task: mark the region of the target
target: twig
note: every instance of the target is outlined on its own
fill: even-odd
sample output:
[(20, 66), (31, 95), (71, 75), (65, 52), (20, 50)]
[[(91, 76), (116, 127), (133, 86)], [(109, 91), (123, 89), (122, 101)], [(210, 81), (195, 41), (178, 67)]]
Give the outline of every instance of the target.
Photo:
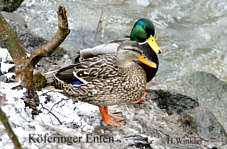
[(0, 119), (2, 123), (6, 129), (7, 132), (9, 137), (12, 141), (14, 145), (14, 148), (17, 149), (21, 149), (21, 146), (19, 142), (17, 137), (13, 131), (8, 121), (8, 119), (5, 113), (4, 114), (4, 110), (3, 112), (0, 106)]
[(48, 113), (52, 114), (57, 120), (61, 126), (62, 124), (62, 123), (58, 117), (48, 109), (41, 104), (42, 108), (48, 111)]
[(101, 12), (98, 23), (96, 30), (95, 37), (95, 40), (99, 31), (99, 27), (100, 29), (101, 24), (103, 21), (103, 10), (102, 8)]
[(65, 100), (68, 100), (66, 99), (61, 99), (61, 101), (59, 101), (52, 106), (50, 110), (51, 112), (54, 106), (59, 104), (60, 103)]

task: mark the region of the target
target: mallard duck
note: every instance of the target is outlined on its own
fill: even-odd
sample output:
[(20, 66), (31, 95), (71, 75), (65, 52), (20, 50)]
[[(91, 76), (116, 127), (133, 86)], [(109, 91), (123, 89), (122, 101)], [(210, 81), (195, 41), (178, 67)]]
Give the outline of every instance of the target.
[(104, 44), (91, 48), (84, 49), (79, 51), (80, 58), (86, 58), (101, 54), (116, 54), (117, 50), (117, 49), (122, 42), (130, 40), (133, 41), (140, 43), (140, 45), (144, 45), (149, 44), (153, 49), (156, 53), (161, 53), (161, 51), (156, 42), (155, 37), (155, 29), (153, 24), (151, 20), (144, 18), (143, 18), (136, 21), (131, 31), (130, 36), (122, 39), (111, 41), (110, 43)]
[(134, 26), (130, 36), (132, 40), (139, 40), (146, 43), (141, 44), (136, 41), (132, 41), (128, 40), (122, 41), (115, 54), (99, 54), (89, 58), (83, 59), (74, 64), (61, 69), (56, 74), (54, 80), (54, 86), (59, 89), (63, 90), (63, 92), (74, 100), (78, 100), (98, 106), (102, 117), (103, 121), (110, 125), (120, 126), (121, 125), (120, 121), (124, 119), (117, 114), (108, 114), (108, 106), (117, 105), (129, 101), (136, 101), (142, 97), (145, 91), (146, 83), (153, 78), (158, 68), (158, 59), (155, 52), (159, 53), (160, 49), (155, 41), (153, 24), (147, 23), (143, 26), (145, 20), (136, 23)]
[[(139, 43), (140, 47), (141, 48), (142, 48), (148, 59), (152, 59), (157, 65), (157, 67), (159, 66), (159, 63), (158, 58), (156, 54), (158, 54), (162, 53), (162, 52), (155, 40), (155, 29), (153, 24), (151, 20), (144, 18), (140, 18), (142, 19), (137, 20), (134, 25), (131, 31), (129, 38), (125, 38), (113, 41), (109, 43), (100, 45), (95, 47), (86, 49), (80, 50), (78, 55), (76, 59), (75, 60), (75, 64), (76, 62), (77, 64), (80, 59), (84, 59), (95, 56), (105, 54), (115, 54), (117, 53), (117, 49), (121, 44), (122, 42), (129, 41), (135, 41)], [(144, 64), (140, 62), (139, 64), (145, 69), (147, 76), (147, 82), (148, 82), (153, 79), (157, 72), (158, 68), (153, 68), (151, 68)], [(147, 93), (145, 91), (144, 97), (143, 97), (139, 100), (135, 102), (130, 103), (135, 104), (145, 99), (146, 98), (144, 98)]]

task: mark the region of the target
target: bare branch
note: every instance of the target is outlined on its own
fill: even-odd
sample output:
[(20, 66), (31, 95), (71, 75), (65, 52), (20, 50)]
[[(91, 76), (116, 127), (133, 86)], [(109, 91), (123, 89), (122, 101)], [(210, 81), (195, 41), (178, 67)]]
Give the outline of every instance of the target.
[(59, 6), (58, 9), (58, 30), (56, 34), (51, 41), (50, 41), (46, 44), (40, 47), (33, 52), (30, 57), (30, 61), (33, 66), (35, 66), (40, 60), (43, 57), (51, 55), (56, 48), (62, 43), (70, 32), (70, 30), (68, 28), (68, 23), (67, 19), (66, 12), (65, 8), (63, 6)]
[[(63, 6), (59, 6), (58, 11), (58, 30), (56, 34), (51, 41), (37, 49), (32, 53), (30, 57), (27, 56), (23, 46), (20, 41), (16, 34), (16, 33), (9, 25), (4, 18), (0, 12), (0, 39), (4, 45), (5, 45), (9, 52), (14, 62), (15, 66), (16, 80), (14, 81), (18, 81), (21, 80), (21, 85), (25, 87), (27, 90), (27, 95), (28, 95), (24, 101), (25, 101), (26, 106), (28, 106), (33, 109), (33, 114), (38, 114), (39, 112), (36, 108), (39, 104), (39, 99), (37, 94), (34, 89), (33, 80), (33, 74), (34, 66), (38, 63), (41, 58), (45, 56), (49, 56), (65, 39), (69, 33), (67, 18), (65, 9)], [(15, 0), (9, 0), (12, 2)]]
[(27, 58), (26, 55), (24, 48), (16, 34), (16, 33), (10, 26), (4, 18), (0, 12), (0, 40), (4, 43), (8, 50), (15, 64), (16, 65), (20, 63)]
[(3, 112), (0, 105), (0, 119), (2, 123), (6, 129), (7, 132), (9, 137), (12, 141), (14, 145), (14, 148), (17, 149), (21, 149), (21, 146), (16, 135), (14, 133), (8, 121), (8, 119), (5, 113), (4, 114), (4, 110)]

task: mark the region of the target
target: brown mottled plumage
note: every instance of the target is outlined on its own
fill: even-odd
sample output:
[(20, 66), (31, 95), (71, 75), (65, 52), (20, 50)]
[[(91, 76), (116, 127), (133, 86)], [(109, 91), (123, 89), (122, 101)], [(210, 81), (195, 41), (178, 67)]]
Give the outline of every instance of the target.
[(146, 83), (146, 75), (142, 67), (135, 63), (128, 67), (124, 68), (119, 67), (116, 63), (117, 63), (116, 57), (111, 55), (105, 55), (97, 57), (87, 59), (82, 62), (89, 62), (97, 60), (100, 60), (101, 65), (92, 66), (86, 65), (91, 68), (87, 73), (85, 69), (81, 69), (79, 71), (77, 65), (71, 65), (75, 67), (70, 69), (78, 72), (77, 75), (83, 74), (88, 77), (82, 78), (88, 82), (80, 85), (73, 85), (70, 83), (66, 83), (56, 77), (55, 82), (56, 87), (63, 90), (67, 94), (75, 98), (75, 100), (78, 100), (92, 104), (102, 107), (112, 105), (119, 104), (123, 102), (139, 99), (143, 94), (145, 89)]
[[(137, 42), (128, 41), (121, 44), (117, 51), (117, 55), (101, 55), (86, 59), (82, 60), (76, 64), (63, 68), (59, 70), (55, 77), (54, 83), (55, 87), (63, 90), (66, 95), (70, 97), (74, 100), (78, 100), (99, 106), (101, 108), (103, 107), (107, 109), (107, 106), (120, 104), (124, 102), (138, 100), (144, 94), (147, 81), (147, 77), (144, 68), (139, 65), (138, 62), (147, 63), (145, 64), (157, 69), (157, 64), (147, 59), (144, 55), (144, 51), (142, 50)], [(79, 85), (73, 85), (70, 83), (74, 81), (79, 81), (83, 83)], [(108, 124), (117, 125), (114, 121), (109, 122), (109, 119), (105, 120)], [(119, 117), (111, 116), (111, 118), (120, 119)], [(109, 117), (108, 111), (103, 110), (107, 113)], [(102, 115), (104, 120), (105, 116), (106, 115)]]
[[(56, 87), (62, 89), (66, 95), (70, 96), (74, 100), (78, 100), (99, 106), (99, 108), (102, 118), (102, 120), (108, 124), (119, 126), (118, 121), (124, 120), (117, 114), (108, 114), (108, 110), (107, 106), (111, 105), (120, 104), (127, 101), (137, 100), (133, 104), (145, 99), (144, 96), (140, 98), (143, 94), (145, 90), (146, 82), (150, 81), (156, 74), (158, 67), (158, 58), (156, 54), (161, 53), (161, 50), (157, 44), (155, 38), (155, 29), (151, 20), (145, 18), (141, 18), (135, 22), (130, 34), (130, 40), (126, 40), (119, 41), (119, 44), (112, 43), (110, 47), (106, 44), (94, 49), (83, 50), (80, 55), (83, 58), (87, 58), (67, 67), (63, 68), (56, 74), (54, 83)], [(108, 51), (111, 51), (112, 55), (107, 55)], [(104, 54), (98, 56), (96, 54)], [(116, 53), (116, 49), (118, 49)]]

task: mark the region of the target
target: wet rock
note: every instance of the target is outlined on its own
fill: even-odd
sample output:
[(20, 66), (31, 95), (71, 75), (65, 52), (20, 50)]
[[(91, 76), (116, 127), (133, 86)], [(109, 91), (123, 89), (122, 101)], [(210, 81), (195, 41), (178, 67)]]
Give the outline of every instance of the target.
[(173, 92), (162, 90), (147, 90), (149, 93), (147, 98), (152, 100), (156, 102), (157, 102), (158, 106), (162, 109), (166, 109), (168, 113), (175, 113), (180, 114), (184, 113), (189, 110), (199, 106), (199, 104), (198, 99), (194, 99), (188, 96), (183, 95), (175, 92)]
[(198, 71), (199, 72), (194, 72), (181, 77), (180, 78), (172, 79), (167, 80), (164, 84), (160, 84), (152, 87), (151, 89), (159, 89), (161, 88), (170, 91), (174, 91), (181, 94), (191, 97), (194, 99), (198, 99), (199, 105), (202, 106), (207, 107), (215, 116), (220, 123), (224, 126), (225, 130), (227, 129), (227, 111), (225, 107), (227, 106), (227, 83), (223, 81), (218, 79), (216, 76), (211, 73), (204, 72)]
[[(214, 99), (219, 100), (227, 99), (227, 96), (223, 96), (226, 95), (227, 95), (227, 83), (219, 79), (214, 75), (211, 73), (204, 72), (198, 71), (199, 72), (190, 73), (192, 74), (188, 75), (182, 79), (185, 85), (185, 87), (188, 87), (194, 95), (198, 96), (199, 97), (204, 99), (202, 100), (206, 102), (206, 101)], [(211, 98), (213, 99), (210, 99)]]
[[(203, 107), (199, 107), (198, 100), (172, 91), (173, 92), (164, 91), (164, 89), (160, 89), (158, 90), (149, 91), (146, 97), (146, 101), (135, 105), (126, 104), (122, 106), (117, 106), (111, 107), (112, 111), (111, 113), (121, 111), (125, 119), (122, 127), (117, 127), (109, 126), (103, 123), (99, 124), (96, 120), (89, 124), (91, 127), (95, 127), (92, 133), (95, 135), (105, 135), (114, 136), (114, 138), (120, 140), (121, 142), (116, 143), (116, 146), (107, 145), (107, 149), (109, 147), (117, 148), (118, 144), (122, 148), (138, 149), (143, 148), (149, 149), (168, 148), (179, 148), (188, 149), (189, 145), (191, 149), (201, 149), (205, 147), (219, 147), (226, 144), (226, 137), (225, 130), (210, 111)], [(165, 104), (168, 108), (161, 109), (161, 104)], [(96, 114), (92, 119), (100, 119), (99, 115)], [(80, 118), (84, 119), (85, 118), (82, 114)], [(105, 147), (102, 143), (98, 145)], [(164, 100), (169, 100), (165, 102)]]
[(108, 134), (120, 138), (122, 144), (122, 148), (179, 148), (188, 149), (190, 145), (190, 149), (214, 148), (219, 148), (227, 143), (226, 140), (226, 133), (223, 127), (219, 122), (211, 111), (205, 107), (201, 106), (197, 97), (188, 96), (189, 92), (184, 92), (184, 90), (180, 90), (182, 86), (176, 86), (166, 83), (168, 84), (160, 84), (153, 87), (153, 90), (148, 90), (148, 94), (146, 97), (146, 101), (135, 105), (131, 105), (127, 104), (113, 109), (115, 111), (122, 111), (122, 113), (126, 119), (123, 128), (114, 128), (110, 126), (96, 126), (96, 129), (92, 132), (95, 134)]
[[(220, 142), (227, 143), (227, 139), (226, 136), (227, 136), (223, 127), (217, 120), (215, 116), (207, 109), (203, 107), (198, 107), (187, 113), (186, 113), (182, 116), (181, 116), (180, 120), (185, 128), (190, 127), (190, 129), (196, 132), (201, 138), (205, 140), (209, 140), (215, 144), (215, 143)], [(217, 145), (215, 146), (221, 146), (219, 145), (221, 144)]]
[(130, 142), (131, 139), (132, 142), (128, 144), (127, 148), (132, 148), (130, 147), (134, 148), (132, 147), (139, 148), (148, 149), (152, 149), (151, 146), (152, 142), (151, 140), (150, 142), (148, 137), (144, 137), (140, 135), (131, 135), (133, 136), (128, 136), (124, 138)]

